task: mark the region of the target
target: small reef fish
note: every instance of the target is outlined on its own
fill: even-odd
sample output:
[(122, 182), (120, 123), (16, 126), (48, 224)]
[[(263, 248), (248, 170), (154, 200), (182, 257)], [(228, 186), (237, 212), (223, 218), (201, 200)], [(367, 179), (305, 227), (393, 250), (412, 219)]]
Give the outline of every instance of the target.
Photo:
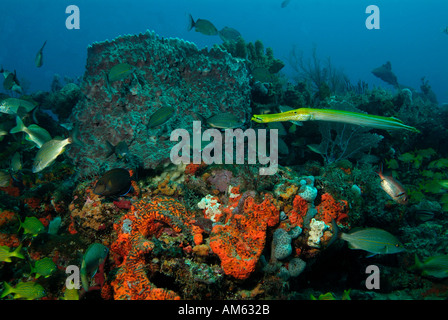
[(0, 262), (11, 262), (11, 257), (15, 257), (17, 258), (24, 259), (25, 257), (20, 252), (22, 248), (22, 245), (21, 245), (14, 250), (15, 251), (10, 252), (10, 248), (6, 246), (0, 246)]
[(0, 129), (0, 141), (2, 141), (5, 136), (8, 135), (8, 131), (4, 130), (5, 129)]
[(22, 120), (17, 115), (16, 119), (16, 123), (17, 123), (16, 127), (12, 128), (10, 131), (11, 134), (21, 132), (25, 132), (27, 135), (25, 139), (29, 141), (33, 142), (38, 146), (36, 147), (41, 148), (43, 144), (51, 140), (51, 136), (49, 132), (45, 129), (35, 124), (32, 124), (28, 127), (25, 126)]
[(281, 8), (284, 8), (288, 6), (291, 0), (284, 0), (281, 4)]
[(10, 285), (4, 281), (4, 290), (1, 295), (0, 298), (2, 298), (10, 294), (14, 294), (14, 299), (19, 299), (23, 298), (29, 300), (37, 299), (45, 297), (46, 293), (44, 289), (41, 285), (37, 283), (32, 281), (26, 282), (19, 282), (14, 288)]
[(448, 189), (448, 180), (439, 180), (438, 182), (441, 187), (446, 188)]
[(116, 145), (115, 146), (113, 145), (108, 141), (106, 141), (106, 146), (108, 150), (106, 157), (107, 158), (114, 154), (120, 159), (125, 158), (129, 153), (129, 151), (127, 143), (125, 141), (121, 141)]
[(442, 32), (448, 35), (448, 26), (443, 29), (442, 28)]
[(11, 176), (8, 172), (4, 170), (0, 170), (0, 187), (8, 187), (10, 182)]
[(19, 227), (17, 231), (19, 231), (22, 227), (24, 231), (24, 234), (30, 234), (33, 236), (35, 236), (43, 231), (45, 227), (44, 226), (40, 220), (36, 217), (32, 216), (33, 217), (26, 217), (24, 221), (20, 221), (20, 217), (19, 220)]
[(326, 109), (300, 108), (289, 111), (275, 114), (252, 115), (251, 120), (260, 123), (283, 121), (316, 121), (314, 120), (337, 122), (352, 124), (372, 128), (388, 130), (401, 129), (408, 130), (413, 132), (420, 133), (418, 129), (404, 124), (401, 120), (393, 117), (386, 117), (354, 112), (340, 110)]
[(268, 83), (272, 82), (274, 78), (273, 77), (271, 73), (267, 68), (263, 67), (257, 67), (250, 71), (254, 79), (262, 83)]
[(385, 64), (372, 70), (372, 74), (379, 78), (387, 83), (388, 83), (397, 88), (399, 87), (399, 86), (396, 75), (392, 72), (392, 69), (391, 64), (388, 60)]
[(194, 20), (191, 14), (189, 14), (189, 18), (188, 31), (189, 31), (193, 28), (195, 28), (195, 31), (198, 32), (202, 33), (202, 34), (211, 36), (219, 34), (217, 29), (210, 21), (203, 19), (197, 19), (196, 22)]
[[(328, 292), (324, 294), (320, 294), (318, 298), (311, 294), (310, 297), (311, 300), (337, 300), (337, 299), (333, 293), (329, 292)], [(344, 290), (342, 295), (341, 300), (351, 300), (350, 295), (351, 288), (347, 290)]]
[(159, 109), (152, 114), (149, 119), (148, 126), (150, 129), (161, 125), (165, 123), (173, 116), (174, 112), (175, 111), (173, 107), (167, 106), (168, 107), (163, 107)]
[(46, 40), (38, 52), (35, 58), (35, 63), (36, 67), (40, 68), (43, 64), (43, 50), (47, 42)]
[(208, 126), (219, 129), (232, 129), (241, 127), (244, 125), (244, 121), (243, 121), (232, 113), (228, 112), (226, 113), (221, 113), (214, 115), (209, 118), (205, 120)]
[(51, 220), (48, 226), (48, 234), (55, 235), (57, 235), (58, 232), (61, 224), (62, 220), (60, 216), (58, 216)]
[(33, 173), (37, 173), (49, 166), (55, 161), (57, 157), (65, 151), (65, 147), (72, 142), (72, 138), (68, 138), (63, 140), (58, 139), (54, 139), (46, 142), (42, 146), (37, 153), (33, 164), (32, 171)]
[(36, 105), (28, 101), (22, 99), (14, 98), (9, 98), (2, 100), (0, 103), (0, 113), (10, 114), (12, 115), (16, 114), (25, 115), (25, 114), (30, 112), (37, 107), (36, 106)]
[(233, 28), (225, 26), (224, 28), (219, 31), (219, 37), (223, 40), (221, 41), (227, 42), (232, 41), (236, 41), (241, 37), (241, 33), (237, 30)]
[(422, 262), (419, 259), (417, 255), (415, 255), (415, 265), (411, 267), (411, 270), (420, 270), (423, 276), (429, 276), (437, 278), (444, 278), (448, 277), (448, 255), (442, 255), (430, 257), (426, 259)]
[(366, 251), (373, 254), (393, 254), (401, 252), (405, 250), (404, 246), (400, 242), (395, 236), (384, 230), (376, 228), (367, 228), (348, 233), (341, 233), (340, 238), (348, 242), (350, 249), (358, 249)]
[(15, 92), (19, 94), (23, 94), (23, 90), (22, 87), (21, 87), (16, 75), (16, 71), (14, 71), (14, 73), (8, 71), (1, 68), (0, 71), (3, 75), (5, 79), (3, 83), (3, 86), (5, 90), (10, 90)]
[(34, 268), (32, 265), (31, 268), (31, 274), (35, 274), (36, 279), (42, 276), (46, 278), (50, 276), (57, 268), (56, 265), (51, 258), (47, 257), (46, 257), (35, 262)]
[(88, 291), (89, 287), (89, 283), (88, 276), (93, 277), (98, 269), (98, 268), (104, 261), (108, 255), (109, 249), (105, 246), (99, 243), (94, 243), (89, 246), (84, 255), (83, 258), (80, 271), (81, 277), (82, 285), (85, 291)]
[(13, 173), (16, 173), (22, 170), (22, 164), (21, 157), (19, 152), (15, 152), (12, 158), (11, 157), (10, 168)]
[(391, 176), (384, 176), (381, 170), (377, 173), (381, 179), (381, 188), (396, 202), (400, 204), (406, 205), (408, 201), (408, 197), (406, 191), (402, 185), (395, 179)]
[(132, 186), (131, 180), (131, 176), (128, 170), (121, 168), (116, 168), (108, 171), (98, 180), (93, 191), (95, 194), (103, 196), (118, 196), (127, 194), (131, 190)]
[(127, 63), (121, 63), (112, 67), (107, 75), (108, 84), (125, 78), (131, 74), (135, 71), (135, 67)]
[(73, 289), (70, 289), (66, 288), (64, 294), (62, 298), (64, 300), (79, 300), (79, 294), (78, 289), (74, 288), (74, 282), (72, 278), (71, 282)]

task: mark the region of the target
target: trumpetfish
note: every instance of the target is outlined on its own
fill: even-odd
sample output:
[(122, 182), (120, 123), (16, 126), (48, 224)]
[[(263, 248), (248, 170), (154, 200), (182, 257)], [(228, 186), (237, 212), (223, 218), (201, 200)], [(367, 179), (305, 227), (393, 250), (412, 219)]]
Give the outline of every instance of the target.
[(317, 120), (326, 121), (345, 123), (367, 127), (386, 130), (401, 129), (408, 130), (413, 132), (420, 133), (420, 131), (414, 127), (405, 124), (397, 118), (380, 116), (348, 111), (328, 109), (301, 108), (275, 114), (271, 114), (253, 115), (251, 120), (259, 123), (263, 123), (285, 121), (313, 121)]

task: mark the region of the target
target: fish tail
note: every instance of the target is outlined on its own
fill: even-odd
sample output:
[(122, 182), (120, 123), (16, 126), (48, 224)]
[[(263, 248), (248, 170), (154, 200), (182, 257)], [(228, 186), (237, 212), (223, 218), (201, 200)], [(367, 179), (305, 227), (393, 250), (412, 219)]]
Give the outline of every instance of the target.
[(21, 230), (20, 229), (22, 228), (22, 220), (21, 222), (20, 217), (18, 213), (17, 216), (19, 223), (19, 229), (18, 227), (17, 232)]
[(24, 131), (26, 128), (26, 127), (21, 119), (17, 115), (16, 119), (16, 123), (17, 123), (16, 127), (12, 128), (10, 131), (10, 133), (16, 133)]
[(415, 264), (408, 269), (413, 270), (418, 270), (422, 269), (423, 265), (423, 264), (418, 257), (416, 253), (415, 255)]
[(189, 19), (187, 29), (189, 32), (195, 25), (195, 23), (193, 18), (191, 14), (189, 14)]
[(19, 247), (11, 253), (11, 257), (12, 256), (23, 259), (25, 258), (23, 254), (21, 253), (20, 252), (22, 248), (22, 245), (19, 245)]
[(113, 154), (115, 153), (115, 146), (113, 146), (107, 139), (106, 141), (106, 145), (107, 151), (106, 158), (108, 158)]
[(11, 293), (13, 293), (13, 289), (11, 285), (10, 285), (6, 282), (4, 282), (4, 290), (1, 295), (0, 298), (2, 298), (6, 296)]
[(87, 292), (89, 288), (89, 282), (87, 278), (87, 275), (86, 264), (84, 260), (85, 259), (83, 259), (80, 272), (82, 285), (83, 289)]
[(332, 217), (331, 223), (333, 231), (333, 236), (330, 240), (327, 246), (328, 247), (332, 245), (340, 236), (339, 229), (334, 219)]

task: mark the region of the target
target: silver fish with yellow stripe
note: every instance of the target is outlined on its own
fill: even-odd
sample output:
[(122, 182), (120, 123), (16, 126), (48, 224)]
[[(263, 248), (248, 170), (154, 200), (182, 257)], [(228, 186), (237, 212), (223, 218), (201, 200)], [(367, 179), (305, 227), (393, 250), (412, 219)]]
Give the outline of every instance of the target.
[(43, 144), (37, 153), (33, 165), (32, 170), (33, 174), (41, 171), (50, 165), (55, 161), (57, 157), (65, 151), (65, 147), (72, 142), (72, 138), (68, 138), (63, 140), (59, 139), (53, 139)]
[(427, 258), (422, 263), (416, 254), (415, 257), (415, 265), (410, 268), (415, 270), (420, 270), (423, 276), (429, 276), (437, 278), (448, 278), (448, 255), (444, 255), (434, 256)]
[(340, 238), (348, 242), (350, 249), (357, 249), (366, 251), (373, 254), (393, 254), (401, 252), (405, 250), (404, 246), (400, 242), (395, 236), (388, 232), (384, 230), (376, 228), (366, 228), (347, 233), (341, 233)]

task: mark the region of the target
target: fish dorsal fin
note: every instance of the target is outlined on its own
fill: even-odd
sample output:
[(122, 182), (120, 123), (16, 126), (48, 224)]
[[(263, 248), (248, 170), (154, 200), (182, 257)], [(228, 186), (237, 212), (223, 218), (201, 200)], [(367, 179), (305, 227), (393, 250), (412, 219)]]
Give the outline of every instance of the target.
[(384, 67), (390, 71), (392, 70), (391, 66), (391, 62), (389, 61), (387, 61), (385, 65), (384, 63)]
[(403, 124), (405, 123), (401, 120), (395, 117), (390, 117), (391, 120), (398, 122), (402, 124)]

